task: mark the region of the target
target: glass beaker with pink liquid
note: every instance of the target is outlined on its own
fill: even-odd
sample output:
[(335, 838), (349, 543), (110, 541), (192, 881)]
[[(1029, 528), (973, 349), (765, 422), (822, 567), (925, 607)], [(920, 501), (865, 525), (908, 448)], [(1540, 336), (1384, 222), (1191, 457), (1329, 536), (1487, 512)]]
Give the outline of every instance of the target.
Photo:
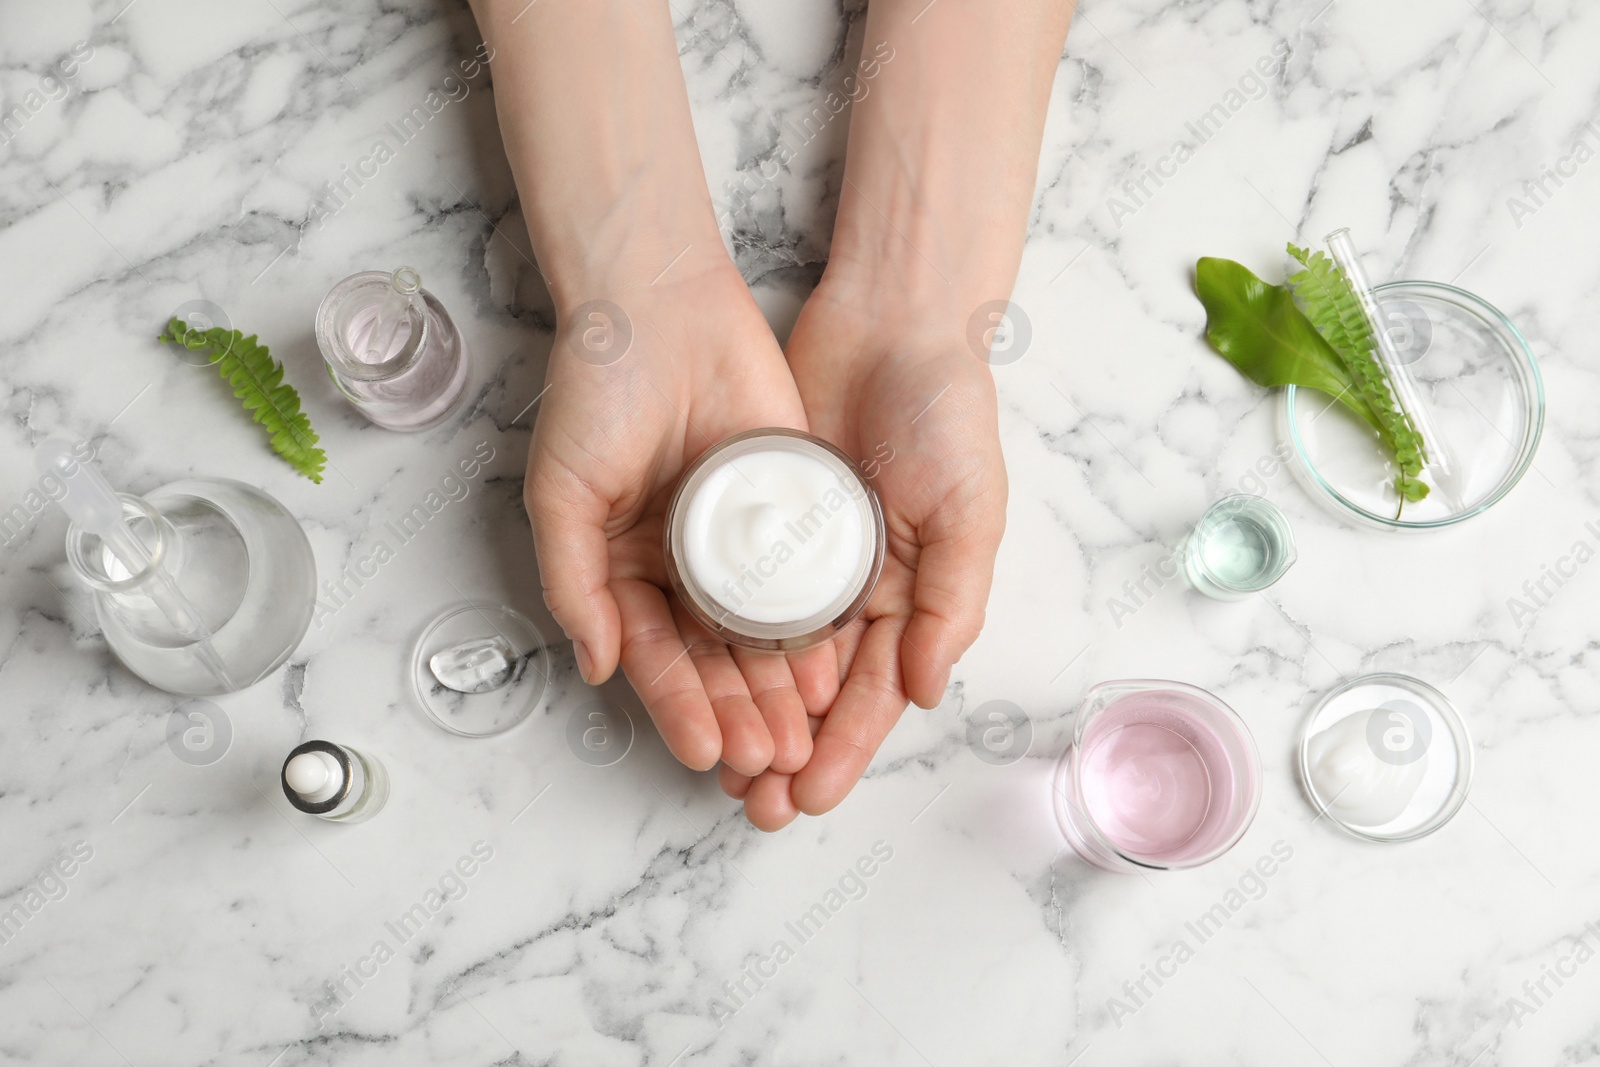
[(1072, 745), (1060, 760), (1054, 782), (1054, 805), (1060, 828), (1076, 852), (1092, 864), (1111, 871), (1131, 872), (1143, 869), (1181, 869), (1209, 862), (1233, 847), (1251, 823), (1260, 801), (1261, 775), (1258, 750), (1243, 720), (1218, 698), (1194, 686), (1163, 680), (1126, 680), (1101, 683), (1090, 690), (1076, 720)]
[(324, 298), (315, 316), (315, 336), (334, 382), (354, 407), (373, 423), (387, 429), (409, 432), (429, 429), (449, 418), (465, 399), (469, 373), (467, 348), (451, 317), (433, 294), (422, 288), (420, 274), (408, 265), (391, 272), (365, 271), (341, 280)]

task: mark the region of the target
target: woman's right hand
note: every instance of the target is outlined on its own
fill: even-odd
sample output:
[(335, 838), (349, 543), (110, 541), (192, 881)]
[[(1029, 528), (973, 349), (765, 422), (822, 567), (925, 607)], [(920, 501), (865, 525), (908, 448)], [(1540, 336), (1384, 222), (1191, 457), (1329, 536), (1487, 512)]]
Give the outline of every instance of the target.
[(728, 435), (765, 425), (806, 429), (804, 412), (784, 355), (720, 242), (700, 255), (691, 247), (658, 281), (583, 292), (588, 299), (562, 310), (529, 459), (525, 490), (546, 602), (573, 644), (584, 680), (597, 685), (621, 665), (675, 757), (701, 771), (722, 762), (740, 775), (799, 772), (812, 752), (807, 710), (819, 715), (832, 704), (838, 688), (837, 664), (830, 645), (790, 659), (732, 649), (695, 623), (676, 601), (665, 576), (663, 518), (678, 476), (699, 454)]
[(524, 0), (471, 0), (493, 67), (495, 105), (537, 259), (557, 307), (558, 325), (524, 487), (546, 601), (575, 646), (580, 670), (589, 683), (604, 681), (621, 664), (675, 755), (692, 768), (707, 769), (720, 759), (751, 774), (770, 766), (798, 770), (811, 752), (806, 706), (827, 707), (839, 685), (830, 649), (796, 660), (748, 656), (712, 639), (672, 602), (663, 566), (662, 521), (672, 487), (685, 466), (725, 435), (765, 425), (804, 428), (804, 413), (781, 351), (721, 243), (699, 155), (668, 6), (617, 1), (531, 4)]

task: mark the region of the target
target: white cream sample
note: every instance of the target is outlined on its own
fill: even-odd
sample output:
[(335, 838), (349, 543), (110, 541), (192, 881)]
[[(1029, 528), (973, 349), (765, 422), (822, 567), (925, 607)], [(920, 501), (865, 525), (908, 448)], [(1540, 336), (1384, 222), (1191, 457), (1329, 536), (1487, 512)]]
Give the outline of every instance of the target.
[(683, 523), (684, 567), (691, 579), (729, 613), (761, 624), (796, 623), (846, 606), (858, 592), (869, 571), (874, 549), (870, 507), (859, 485), (847, 480), (849, 473), (813, 456), (784, 447), (740, 453), (707, 474), (688, 502)]
[(1416, 793), (1427, 768), (1428, 755), (1423, 753), (1410, 763), (1394, 763), (1381, 758), (1372, 745), (1368, 731), (1369, 716), (1383, 712), (1381, 708), (1374, 712), (1350, 714), (1308, 740), (1308, 766), (1316, 794), (1322, 798), (1330, 814), (1346, 824), (1365, 827), (1378, 827), (1400, 816)]

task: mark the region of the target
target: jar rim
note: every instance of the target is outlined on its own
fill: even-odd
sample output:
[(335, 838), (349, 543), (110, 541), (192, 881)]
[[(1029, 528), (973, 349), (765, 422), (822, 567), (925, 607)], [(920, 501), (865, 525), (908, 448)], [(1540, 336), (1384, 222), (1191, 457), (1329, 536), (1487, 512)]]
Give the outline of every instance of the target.
[[(886, 527), (880, 500), (851, 457), (829, 442), (805, 432), (781, 427), (763, 427), (731, 435), (706, 450), (684, 471), (677, 484), (665, 518), (663, 540), (669, 582), (688, 613), (707, 630), (731, 644), (758, 651), (785, 652), (799, 650), (829, 639), (861, 613), (876, 588), (885, 559)], [(683, 527), (691, 493), (721, 456), (747, 442), (762, 439), (787, 439), (800, 447), (794, 450), (835, 464), (853, 479), (866, 512), (865, 534), (870, 541), (870, 555), (859, 587), (850, 601), (823, 617), (812, 616), (787, 624), (758, 622), (741, 618), (713, 600), (689, 575), (683, 563)]]

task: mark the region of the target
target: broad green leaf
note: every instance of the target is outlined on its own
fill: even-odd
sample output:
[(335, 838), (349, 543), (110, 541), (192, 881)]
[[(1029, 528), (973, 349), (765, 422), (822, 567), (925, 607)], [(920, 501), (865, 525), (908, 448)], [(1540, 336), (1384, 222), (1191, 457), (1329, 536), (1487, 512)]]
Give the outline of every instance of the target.
[(1196, 292), (1207, 312), (1206, 337), (1214, 349), (1251, 380), (1265, 387), (1292, 385), (1316, 389), (1338, 399), (1382, 434), (1383, 427), (1354, 382), (1340, 356), (1296, 305), (1289, 289), (1264, 282), (1245, 267), (1232, 260), (1204, 257), (1196, 263)]

